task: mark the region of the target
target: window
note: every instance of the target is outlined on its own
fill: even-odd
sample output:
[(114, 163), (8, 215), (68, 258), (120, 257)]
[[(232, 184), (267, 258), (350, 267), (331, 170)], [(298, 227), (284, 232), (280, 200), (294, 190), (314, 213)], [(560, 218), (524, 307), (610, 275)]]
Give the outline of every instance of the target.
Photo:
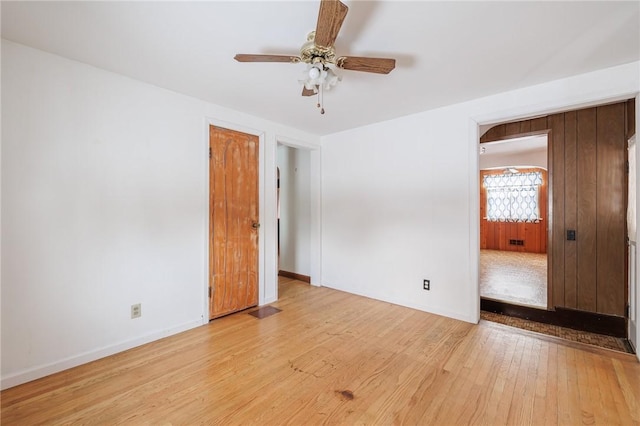
[(519, 173), (506, 172), (508, 173), (484, 175), (483, 184), (486, 190), (486, 204), (487, 220), (497, 222), (537, 222), (541, 219), (539, 205), (539, 192), (542, 181), (542, 172), (529, 172)]

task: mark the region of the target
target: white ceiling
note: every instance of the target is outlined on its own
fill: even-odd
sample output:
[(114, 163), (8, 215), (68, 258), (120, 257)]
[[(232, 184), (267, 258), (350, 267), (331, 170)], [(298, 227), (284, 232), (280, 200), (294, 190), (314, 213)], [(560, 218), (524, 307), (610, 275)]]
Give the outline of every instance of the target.
[(538, 167), (547, 168), (547, 144), (548, 138), (546, 134), (514, 138), (492, 142), (487, 142), (479, 144), (480, 153), (479, 164), (481, 170), (494, 169), (500, 169), (506, 166), (525, 167)]
[(492, 142), (487, 142), (480, 144), (480, 154), (486, 156), (512, 154), (525, 154), (534, 151), (547, 150), (547, 134), (543, 135), (527, 136), (525, 137), (513, 138)]
[(398, 66), (388, 76), (341, 70), (342, 82), (324, 97), (326, 115), (319, 115), (315, 97), (303, 98), (297, 78), (304, 68), (303, 64), (259, 63), (239, 63), (233, 60), (235, 53), (297, 54), (308, 32), (315, 28), (319, 1), (145, 2), (11, 2), (3, 1), (1, 13), (3, 38), (57, 54), (175, 91), (321, 135), (560, 78), (640, 60), (640, 2), (521, 2), (344, 1), (350, 9), (336, 43), (337, 55), (394, 57)]

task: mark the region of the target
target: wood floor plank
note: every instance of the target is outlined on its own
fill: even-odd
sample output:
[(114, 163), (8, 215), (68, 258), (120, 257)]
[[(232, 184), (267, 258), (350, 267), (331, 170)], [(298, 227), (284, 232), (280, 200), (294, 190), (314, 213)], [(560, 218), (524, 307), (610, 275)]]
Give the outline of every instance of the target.
[(613, 394), (607, 388), (609, 385), (609, 378), (607, 374), (607, 368), (606, 361), (601, 357), (596, 357), (594, 361), (593, 375), (589, 377), (592, 382), (592, 386), (599, 391), (598, 392), (601, 403), (601, 408), (597, 412), (603, 420), (599, 423), (608, 424), (613, 424), (619, 418), (619, 414), (613, 398)]
[(1, 392), (1, 424), (123, 424), (128, 425), (151, 424), (453, 424), (634, 424), (640, 422), (640, 365), (633, 356), (541, 336), (502, 325), (485, 322), (475, 325), (288, 279), (280, 280), (280, 300), (272, 305), (283, 311), (260, 320), (243, 312), (215, 320), (207, 325)]
[(544, 340), (542, 343), (546, 349), (547, 355), (546, 368), (538, 372), (538, 376), (543, 376), (546, 383), (544, 394), (544, 409), (536, 410), (534, 407), (534, 413), (539, 413), (542, 411), (545, 415), (538, 415), (539, 419), (544, 419), (544, 424), (559, 424), (558, 414), (559, 396), (560, 392), (559, 385), (557, 365), (558, 355), (558, 349), (557, 345), (550, 344)]
[(581, 419), (581, 424), (595, 424), (596, 419), (595, 412), (597, 409), (596, 404), (599, 402), (591, 397), (594, 390), (589, 388), (589, 373), (582, 353), (578, 351), (574, 351), (576, 365), (578, 385), (578, 396), (580, 405)]
[(619, 389), (623, 396), (626, 403), (626, 405), (619, 404), (619, 410), (623, 412), (628, 412), (634, 422), (640, 422), (640, 380), (637, 380), (640, 376), (637, 372), (635, 374), (629, 374), (633, 370), (618, 360), (615, 359), (610, 362), (612, 362), (616, 378), (619, 385)]
[(567, 363), (567, 352), (568, 348), (565, 346), (557, 346), (557, 360), (556, 364), (558, 365), (557, 372), (557, 406), (558, 424), (563, 425), (571, 424), (570, 407), (574, 401), (570, 401), (569, 389), (573, 389), (573, 385), (570, 381), (568, 372), (566, 367)]

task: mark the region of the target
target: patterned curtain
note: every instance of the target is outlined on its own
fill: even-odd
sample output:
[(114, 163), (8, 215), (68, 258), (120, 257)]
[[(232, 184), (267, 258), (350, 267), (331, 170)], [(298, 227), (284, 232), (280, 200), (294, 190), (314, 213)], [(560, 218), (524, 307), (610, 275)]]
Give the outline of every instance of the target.
[(487, 220), (498, 222), (536, 222), (540, 221), (539, 198), (539, 189), (542, 182), (542, 172), (527, 172), (525, 173), (509, 173), (489, 175), (484, 175), (483, 184), (486, 190), (487, 202)]

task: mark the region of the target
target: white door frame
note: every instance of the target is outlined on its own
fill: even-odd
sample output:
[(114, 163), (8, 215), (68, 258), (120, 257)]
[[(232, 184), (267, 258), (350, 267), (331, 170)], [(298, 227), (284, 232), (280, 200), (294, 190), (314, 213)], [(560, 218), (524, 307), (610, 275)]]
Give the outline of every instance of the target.
[[(638, 323), (639, 319), (638, 309), (640, 302), (638, 282), (638, 274), (637, 267), (638, 263), (637, 242), (637, 230), (635, 235), (629, 235), (628, 256), (628, 298), (627, 302), (629, 306), (628, 317), (628, 338), (638, 354)], [(637, 208), (637, 202), (638, 182), (637, 178), (638, 170), (638, 156), (636, 140), (635, 135), (628, 140), (628, 148), (634, 145), (636, 149), (635, 170), (635, 175), (628, 174), (629, 181), (635, 178), (636, 188), (636, 204), (634, 212), (636, 216), (636, 224), (638, 215)]]

